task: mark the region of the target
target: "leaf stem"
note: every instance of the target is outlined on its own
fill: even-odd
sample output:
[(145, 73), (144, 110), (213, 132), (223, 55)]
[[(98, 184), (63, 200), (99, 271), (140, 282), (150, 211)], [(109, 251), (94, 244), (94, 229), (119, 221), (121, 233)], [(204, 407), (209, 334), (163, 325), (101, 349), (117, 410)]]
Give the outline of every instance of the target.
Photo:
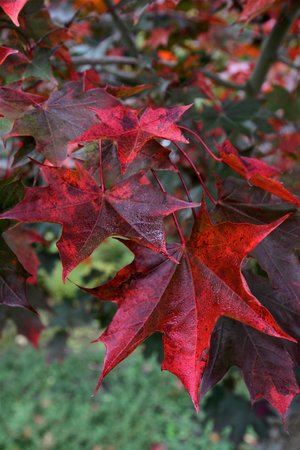
[[(175, 212), (173, 212), (172, 215), (176, 228), (182, 244), (185, 245), (185, 239), (181, 229), (177, 218)], [(154, 169), (151, 169), (153, 176), (157, 182), (162, 192), (166, 193), (166, 191), (155, 171)]]
[[(187, 198), (189, 202), (193, 202), (189, 191), (183, 176), (179, 169), (175, 163), (172, 163), (173, 166), (176, 172), (180, 179), (184, 190)], [(196, 220), (196, 214), (194, 209), (192, 208), (191, 208), (194, 220)]]
[(101, 188), (102, 192), (105, 192), (104, 176), (103, 169), (103, 159), (102, 144), (102, 140), (99, 140), (99, 170), (100, 180)]
[(185, 151), (175, 142), (173, 142), (176, 147), (189, 163), (193, 169), (199, 180), (204, 190), (208, 197), (215, 206), (218, 204), (211, 194), (208, 189), (199, 171), (193, 162)]
[(184, 126), (180, 126), (178, 127), (188, 132), (194, 136), (201, 144), (204, 148), (215, 161), (221, 162), (222, 160), (215, 155), (214, 154), (209, 148), (202, 138), (196, 133), (192, 130)]

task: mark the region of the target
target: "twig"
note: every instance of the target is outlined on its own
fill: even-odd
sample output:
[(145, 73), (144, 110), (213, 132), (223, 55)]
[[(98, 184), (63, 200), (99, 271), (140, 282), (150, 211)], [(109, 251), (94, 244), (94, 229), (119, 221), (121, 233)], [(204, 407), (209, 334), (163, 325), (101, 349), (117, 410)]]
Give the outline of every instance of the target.
[(184, 126), (179, 125), (181, 126), (178, 127), (190, 133), (197, 139), (207, 152), (215, 161), (220, 162), (222, 161), (221, 158), (217, 157), (209, 148), (201, 137), (196, 133), (192, 130)]
[[(189, 191), (183, 176), (179, 169), (175, 163), (172, 163), (173, 166), (176, 172), (180, 179), (184, 190), (187, 198), (189, 202), (193, 202)], [(196, 214), (194, 209), (192, 208), (191, 208), (194, 219), (195, 221), (196, 219)]]
[(104, 2), (122, 36), (125, 44), (129, 53), (130, 54), (136, 57), (140, 56), (139, 55), (137, 48), (131, 33), (127, 26), (118, 13), (111, 0), (104, 0)]
[(246, 91), (246, 85), (244, 84), (240, 84), (232, 82), (228, 80), (224, 79), (215, 73), (209, 71), (205, 69), (200, 69), (201, 73), (206, 77), (210, 79), (219, 85), (227, 88), (230, 89), (238, 91)]
[(295, 64), (295, 63), (284, 56), (283, 55), (279, 55), (277, 59), (281, 62), (285, 64), (291, 68), (296, 70), (300, 71), (300, 64)]
[(109, 57), (100, 57), (96, 58), (90, 57), (74, 57), (72, 58), (72, 62), (77, 65), (85, 65), (85, 64), (94, 66), (95, 65), (110, 65), (119, 64), (134, 65), (138, 65), (139, 63), (138, 59), (133, 57), (119, 56), (111, 56), (113, 57), (107, 56)]
[(197, 177), (205, 192), (213, 204), (216, 206), (217, 204), (216, 200), (213, 197), (209, 191), (199, 171), (193, 162), (185, 151), (175, 142), (172, 143), (177, 147), (177, 148), (179, 151), (189, 163), (193, 169)]
[(103, 157), (102, 144), (102, 140), (99, 140), (99, 171), (101, 187), (101, 190), (104, 194), (105, 190), (104, 178), (103, 165)]
[(130, 72), (128, 71), (116, 70), (105, 68), (105, 72), (116, 77), (116, 78), (120, 79), (124, 82), (130, 83), (134, 82), (138, 84), (139, 82), (143, 82), (138, 78), (140, 75), (140, 71)]
[(297, 0), (293, 2), (287, 2), (277, 20), (270, 34), (265, 39), (262, 45), (261, 51), (252, 74), (247, 83), (246, 91), (249, 96), (254, 97), (259, 93), (262, 86), (272, 65), (278, 58), (278, 50), (291, 25), (298, 15), (300, 10), (300, 1)]
[[(176, 228), (182, 244), (185, 245), (185, 239), (181, 229), (177, 218), (175, 212), (173, 212), (172, 215)], [(166, 191), (159, 178), (156, 173), (154, 169), (151, 169), (153, 176), (157, 182), (162, 192), (166, 193)]]

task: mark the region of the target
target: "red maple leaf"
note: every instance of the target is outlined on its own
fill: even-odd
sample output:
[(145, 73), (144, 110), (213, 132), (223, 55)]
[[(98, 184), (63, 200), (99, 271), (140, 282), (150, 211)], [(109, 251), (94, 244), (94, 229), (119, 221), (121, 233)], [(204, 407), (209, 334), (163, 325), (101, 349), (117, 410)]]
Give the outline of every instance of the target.
[(241, 21), (249, 22), (257, 16), (262, 14), (272, 7), (275, 6), (282, 4), (285, 0), (246, 0), (246, 4), (244, 6), (243, 11), (239, 19)]
[(22, 116), (26, 111), (34, 106), (37, 106), (45, 101), (44, 97), (34, 94), (25, 92), (21, 90), (19, 86), (0, 86), (0, 110), (2, 115), (8, 118), (15, 119)]
[(9, 55), (13, 54), (18, 53), (18, 50), (6, 47), (0, 46), (0, 65), (3, 64), (3, 63)]
[(238, 152), (229, 141), (225, 141), (219, 148), (222, 161), (243, 177), (247, 179), (250, 183), (281, 198), (286, 201), (294, 204), (300, 207), (300, 199), (291, 193), (278, 181), (273, 179), (273, 177), (278, 176), (279, 172), (274, 168), (266, 164), (266, 163), (255, 158), (244, 157), (240, 156)]
[(203, 372), (207, 364), (212, 331), (220, 316), (228, 316), (273, 336), (289, 338), (287, 334), (281, 330), (269, 312), (250, 291), (240, 269), (241, 264), (246, 255), (265, 237), (285, 220), (286, 216), (271, 224), (260, 226), (248, 224), (223, 223), (218, 225), (212, 225), (204, 205), (200, 218), (195, 224), (190, 241), (184, 246), (176, 244), (169, 245), (169, 252), (180, 261), (179, 265), (164, 257), (153, 253), (146, 249), (138, 249), (130, 244), (130, 249), (136, 252), (136, 259), (131, 265), (121, 271), (114, 280), (103, 286), (86, 290), (101, 299), (113, 301), (118, 304), (118, 310), (110, 325), (98, 340), (106, 345), (106, 353), (103, 369), (96, 390), (98, 389), (104, 377), (150, 335), (157, 331), (163, 333), (164, 359), (162, 368), (175, 374), (183, 383), (190, 395), (196, 408), (198, 409), (198, 392)]
[(278, 201), (272, 202), (269, 194), (241, 180), (229, 177), (218, 187), (218, 204), (213, 213), (214, 220), (221, 222), (225, 221), (240, 222), (246, 222), (256, 224), (267, 224), (281, 217), (286, 213), (290, 213), (289, 218), (261, 242), (252, 252), (260, 266), (267, 274), (272, 287), (276, 293), (279, 302), (270, 310), (277, 319), (276, 311), (280, 312), (280, 316), (285, 318), (283, 324), (293, 336), (300, 339), (300, 329), (299, 325), (300, 309), (299, 299), (300, 295), (300, 267), (296, 249), (300, 247), (300, 212), (292, 205)]
[[(293, 343), (274, 338), (258, 332), (250, 327), (229, 319), (221, 318), (213, 332), (209, 363), (204, 374), (201, 389), (202, 396), (223, 377), (231, 366), (237, 366), (241, 369), (243, 377), (248, 387), (253, 402), (264, 398), (285, 417), (291, 402), (299, 391), (299, 387), (294, 374), (294, 367), (297, 360), (298, 346)], [(263, 305), (270, 310), (280, 325), (299, 340), (299, 316), (299, 309), (296, 304), (294, 307), (297, 311), (292, 311), (293, 305), (288, 302), (284, 302), (276, 287), (274, 288), (267, 278), (254, 274), (248, 269), (244, 274), (249, 285), (254, 294), (258, 296)]]
[(35, 109), (27, 112), (20, 118), (16, 122), (10, 136), (24, 136), (28, 135), (33, 136), (37, 144), (37, 150), (41, 152), (48, 160), (57, 165), (66, 158), (68, 142), (75, 138), (88, 128), (90, 125), (96, 121), (96, 116), (88, 107), (95, 106), (101, 103), (104, 108), (115, 106), (120, 102), (103, 89), (99, 88), (94, 89), (84, 92), (82, 82), (75, 81), (66, 83), (61, 90), (57, 90), (52, 92), (48, 100), (40, 105), (37, 105)]
[(24, 268), (31, 276), (27, 280), (27, 282), (35, 284), (37, 283), (37, 270), (40, 264), (39, 258), (36, 253), (32, 247), (32, 244), (37, 243), (46, 244), (47, 242), (44, 238), (33, 229), (27, 228), (21, 225), (19, 225), (9, 229), (3, 233), (3, 237), (6, 242), (17, 257), (20, 262)]
[(122, 169), (132, 162), (147, 142), (155, 138), (161, 138), (168, 139), (172, 141), (187, 143), (188, 142), (180, 130), (175, 123), (191, 105), (171, 108), (156, 108), (158, 109), (147, 108), (138, 119), (138, 112), (121, 105), (113, 108), (105, 109), (89, 108), (95, 111), (100, 121), (77, 138), (74, 142), (88, 142), (100, 139), (109, 139), (117, 142), (117, 148), (118, 156)]
[(0, 305), (5, 305), (11, 307), (19, 307), (34, 311), (34, 308), (28, 303), (26, 288), (26, 280), (29, 274), (25, 270), (15, 255), (8, 246), (1, 235), (0, 238)]
[(167, 253), (163, 221), (164, 217), (177, 210), (198, 206), (198, 204), (188, 203), (164, 193), (159, 189), (151, 184), (142, 171), (116, 184), (109, 190), (103, 192), (89, 173), (78, 164), (76, 170), (46, 166), (41, 166), (42, 173), (49, 186), (45, 187), (27, 188), (25, 198), (13, 208), (0, 215), (1, 219), (8, 218), (26, 222), (50, 222), (62, 224), (63, 228), (61, 237), (57, 244), (63, 265), (63, 280), (83, 260), (88, 257), (97, 246), (106, 238), (110, 236), (123, 236), (134, 240), (159, 252)]
[(15, 25), (19, 27), (19, 22), (18, 17), (20, 12), (28, 0), (0, 0), (0, 6), (3, 10), (10, 18)]
[(248, 388), (253, 402), (265, 398), (284, 418), (291, 402), (299, 391), (299, 389), (294, 372), (294, 361), (281, 340), (258, 332), (256, 330), (236, 321), (226, 318), (222, 318), (218, 323), (214, 331), (212, 336), (209, 362), (203, 376), (203, 382), (201, 388), (201, 395), (203, 396), (218, 382), (222, 379), (231, 366), (236, 366), (241, 369), (243, 377)]

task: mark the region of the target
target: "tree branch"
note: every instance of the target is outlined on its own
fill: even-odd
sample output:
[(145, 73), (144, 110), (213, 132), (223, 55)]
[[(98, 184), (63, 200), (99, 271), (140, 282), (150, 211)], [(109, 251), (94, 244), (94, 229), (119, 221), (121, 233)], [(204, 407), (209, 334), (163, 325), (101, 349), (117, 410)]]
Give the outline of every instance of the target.
[(96, 58), (90, 57), (74, 57), (72, 58), (72, 62), (77, 65), (84, 65), (86, 64), (94, 66), (97, 65), (111, 65), (118, 64), (135, 65), (139, 65), (139, 63), (138, 59), (133, 57), (119, 56), (111, 56), (106, 57), (100, 57)]
[(137, 48), (131, 33), (127, 26), (120, 16), (119, 15), (111, 0), (104, 0), (104, 2), (116, 25), (122, 36), (127, 49), (128, 53), (134, 56), (134, 57), (138, 57), (139, 55)]
[(241, 91), (245, 91), (246, 89), (246, 85), (238, 84), (222, 78), (215, 73), (209, 71), (205, 69), (200, 69), (201, 73), (206, 77), (210, 79), (219, 85), (233, 90)]
[(248, 96), (256, 96), (260, 91), (262, 84), (263, 84), (272, 65), (278, 58), (278, 50), (291, 25), (298, 15), (300, 10), (300, 0), (296, 0), (293, 2), (287, 2), (277, 20), (270, 34), (265, 39), (262, 45), (261, 51), (252, 74), (246, 85), (246, 89)]
[(295, 64), (295, 63), (284, 56), (283, 55), (279, 55), (277, 60), (283, 63), (293, 69), (300, 71), (300, 64)]

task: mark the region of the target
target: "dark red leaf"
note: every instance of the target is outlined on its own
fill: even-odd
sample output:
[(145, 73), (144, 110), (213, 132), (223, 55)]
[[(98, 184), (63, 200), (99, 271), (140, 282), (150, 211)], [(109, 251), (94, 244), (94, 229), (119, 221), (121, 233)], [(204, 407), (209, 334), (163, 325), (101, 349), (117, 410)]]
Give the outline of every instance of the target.
[(240, 156), (237, 150), (233, 147), (229, 141), (225, 141), (219, 148), (222, 161), (234, 170), (240, 175), (248, 180), (252, 184), (281, 198), (286, 201), (294, 204), (300, 207), (300, 199), (291, 193), (278, 181), (273, 179), (273, 177), (278, 176), (278, 171), (275, 169), (267, 165), (266, 163), (255, 158), (244, 157)]
[(274, 232), (265, 238), (252, 252), (261, 267), (268, 275), (272, 287), (276, 293), (277, 303), (270, 310), (278, 321), (277, 311), (281, 318), (280, 324), (289, 330), (294, 337), (300, 339), (300, 308), (299, 304), (300, 292), (300, 266), (296, 250), (300, 247), (300, 213), (292, 205), (281, 203), (271, 203), (269, 195), (262, 190), (249, 186), (245, 181), (229, 178), (219, 187), (219, 201), (213, 215), (214, 219), (218, 221), (248, 222), (255, 224), (267, 224), (277, 219), (287, 212), (291, 213), (287, 220), (282, 223)]
[(42, 104), (37, 106), (35, 110), (26, 112), (21, 118), (17, 120), (10, 136), (29, 135), (35, 138), (37, 145), (37, 150), (41, 152), (47, 159), (56, 165), (60, 163), (66, 158), (67, 154), (68, 143), (77, 137), (97, 120), (95, 115), (89, 107), (102, 105), (103, 109), (115, 106), (119, 104), (118, 100), (111, 96), (103, 89), (98, 88), (89, 90), (86, 92), (83, 91), (82, 82), (76, 81), (66, 83), (62, 89), (52, 92), (48, 100)]
[(19, 307), (26, 308), (33, 311), (33, 309), (29, 303), (27, 298), (26, 287), (26, 281), (28, 274), (20, 264), (17, 258), (7, 245), (1, 236), (0, 239), (0, 305), (5, 305), (13, 307)]
[(200, 218), (196, 223), (190, 240), (185, 248), (176, 244), (169, 245), (169, 253), (180, 261), (179, 265), (146, 249), (137, 250), (131, 246), (131, 250), (136, 251), (136, 260), (128, 267), (122, 270), (112, 282), (98, 288), (86, 290), (101, 299), (113, 301), (118, 304), (118, 310), (111, 324), (98, 340), (104, 343), (107, 351), (102, 372), (97, 387), (99, 387), (104, 377), (150, 335), (158, 331), (163, 333), (164, 357), (162, 368), (174, 373), (182, 382), (188, 391), (197, 409), (198, 407), (198, 391), (204, 369), (207, 363), (212, 331), (219, 317), (224, 315), (238, 320), (272, 336), (289, 337), (277, 324), (267, 309), (263, 307), (249, 289), (240, 269), (240, 265), (247, 254), (263, 239), (284, 221), (285, 217), (269, 225), (262, 226), (226, 223), (213, 226), (203, 206)]
[(33, 243), (37, 243), (46, 244), (47, 242), (43, 237), (34, 230), (26, 227), (22, 225), (18, 225), (6, 231), (3, 235), (4, 239), (11, 249), (13, 251), (24, 268), (31, 276), (27, 280), (27, 282), (35, 284), (37, 283), (37, 270), (40, 264), (38, 257), (32, 246)]
[(0, 46), (0, 65), (3, 64), (3, 63), (9, 55), (13, 54), (18, 53), (18, 50), (6, 47)]
[(236, 366), (241, 369), (243, 377), (248, 388), (253, 402), (263, 398), (267, 400), (283, 417), (285, 417), (290, 403), (299, 392), (299, 388), (296, 381), (294, 373), (294, 363), (290, 355), (283, 344), (281, 340), (261, 333), (252, 328), (231, 319), (226, 318), (222, 318), (218, 323), (212, 335), (209, 362), (203, 376), (203, 381), (201, 389), (202, 396), (217, 383), (222, 379), (231, 366)]
[[(223, 319), (218, 322), (213, 334), (209, 363), (203, 378), (202, 393), (203, 395), (224, 376), (229, 368), (234, 364), (240, 368), (251, 395), (253, 402), (264, 397), (284, 418), (291, 402), (299, 391), (298, 385), (295, 378), (294, 369), (298, 346), (294, 343), (286, 342), (265, 335), (235, 321)], [(259, 298), (263, 305), (270, 310), (280, 325), (299, 339), (299, 311), (292, 311), (292, 307), (283, 303), (277, 290), (273, 289), (267, 278), (259, 276), (247, 271), (245, 275), (252, 292)]]
[(21, 90), (19, 86), (14, 87), (4, 86), (0, 86), (0, 114), (8, 118), (15, 119), (22, 116), (26, 111), (34, 106), (38, 106), (46, 100), (41, 96), (25, 92)]
[(8, 218), (26, 222), (52, 222), (62, 224), (63, 228), (61, 237), (57, 244), (63, 265), (63, 280), (83, 260), (88, 257), (97, 246), (106, 238), (110, 236), (123, 236), (137, 241), (159, 252), (166, 253), (165, 235), (163, 221), (164, 217), (177, 210), (199, 205), (185, 202), (170, 196), (151, 184), (142, 171), (120, 182), (104, 193), (88, 173), (79, 164), (76, 171), (67, 169), (47, 166), (41, 166), (41, 170), (48, 184), (47, 187), (28, 188), (24, 199), (12, 209), (0, 215), (0, 218)]
[(163, 138), (178, 142), (187, 142), (180, 129), (174, 124), (191, 105), (187, 106), (177, 107), (167, 109), (163, 108), (154, 109), (148, 108), (144, 111), (140, 118), (138, 118), (138, 112), (123, 106), (107, 109), (102, 109), (92, 108), (96, 113), (100, 121), (77, 138), (74, 142), (88, 142), (100, 139), (110, 139), (117, 143), (118, 157), (123, 170), (134, 160), (145, 144), (150, 140), (154, 138)]

